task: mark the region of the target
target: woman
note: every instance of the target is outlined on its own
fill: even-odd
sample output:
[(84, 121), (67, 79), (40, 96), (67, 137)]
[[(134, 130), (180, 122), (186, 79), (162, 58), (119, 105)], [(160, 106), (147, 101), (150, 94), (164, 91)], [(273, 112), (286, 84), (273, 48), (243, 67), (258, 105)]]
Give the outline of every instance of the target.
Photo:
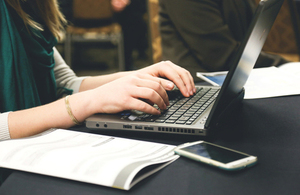
[[(161, 62), (137, 71), (121, 72), (109, 75), (93, 77), (76, 77), (73, 71), (67, 66), (55, 47), (56, 41), (63, 26), (66, 22), (58, 7), (57, 0), (49, 0), (45, 1), (35, 0), (28, 1), (24, 0), (0, 0), (1, 27), (0, 64), (1, 97), (0, 102), (0, 140), (25, 137), (37, 134), (51, 128), (68, 128), (83, 121), (89, 116), (96, 113), (115, 113), (125, 110), (134, 109), (153, 114), (160, 114), (160, 111), (151, 105), (156, 103), (161, 110), (165, 109), (168, 104), (168, 97), (165, 91), (173, 89), (175, 83), (184, 96), (188, 97), (195, 92), (194, 82), (189, 72), (182, 68), (170, 62)], [(64, 98), (59, 97), (69, 95)]]

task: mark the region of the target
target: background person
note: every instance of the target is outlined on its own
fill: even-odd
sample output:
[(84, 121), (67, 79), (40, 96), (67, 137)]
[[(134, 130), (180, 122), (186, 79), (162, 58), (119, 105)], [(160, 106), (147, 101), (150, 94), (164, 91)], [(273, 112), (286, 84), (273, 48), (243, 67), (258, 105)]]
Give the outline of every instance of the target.
[[(167, 59), (189, 70), (197, 81), (196, 72), (215, 71), (219, 71), (228, 70), (230, 66), (229, 61), (234, 54), (241, 41), (244, 39), (256, 7), (254, 0), (167, 0), (160, 0), (160, 32), (162, 40), (162, 51), (163, 59)], [(276, 66), (288, 62), (279, 56), (261, 52), (255, 67)]]

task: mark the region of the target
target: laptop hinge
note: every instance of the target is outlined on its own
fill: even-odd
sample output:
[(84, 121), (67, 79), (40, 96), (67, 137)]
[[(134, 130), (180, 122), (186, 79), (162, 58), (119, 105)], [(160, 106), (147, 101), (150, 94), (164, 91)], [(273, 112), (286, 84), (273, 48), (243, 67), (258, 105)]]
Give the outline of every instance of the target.
[(218, 126), (224, 122), (226, 122), (229, 117), (233, 115), (231, 114), (236, 111), (238, 107), (244, 98), (245, 91), (244, 88), (243, 89), (236, 97), (237, 98), (233, 98), (220, 113), (218, 116), (214, 117), (214, 119), (210, 121), (207, 121), (205, 125), (205, 129), (207, 129), (209, 133), (209, 135), (214, 134), (215, 128), (216, 130)]

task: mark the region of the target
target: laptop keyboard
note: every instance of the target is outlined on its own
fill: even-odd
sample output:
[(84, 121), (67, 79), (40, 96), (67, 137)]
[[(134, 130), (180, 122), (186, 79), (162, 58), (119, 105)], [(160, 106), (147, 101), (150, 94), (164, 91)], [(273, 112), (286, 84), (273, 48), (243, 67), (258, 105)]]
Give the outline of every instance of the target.
[[(159, 123), (178, 124), (182, 124), (191, 125), (205, 110), (211, 103), (213, 103), (219, 92), (219, 89), (211, 88), (206, 88), (198, 87), (196, 92), (194, 96), (187, 98), (183, 96), (179, 90), (176, 90), (168, 92), (169, 100), (170, 105), (168, 106), (166, 110), (162, 111), (162, 115), (154, 115), (143, 113), (139, 113), (125, 112), (121, 113), (122, 119), (128, 119), (134, 121), (146, 121)], [(158, 108), (156, 105), (153, 106)]]

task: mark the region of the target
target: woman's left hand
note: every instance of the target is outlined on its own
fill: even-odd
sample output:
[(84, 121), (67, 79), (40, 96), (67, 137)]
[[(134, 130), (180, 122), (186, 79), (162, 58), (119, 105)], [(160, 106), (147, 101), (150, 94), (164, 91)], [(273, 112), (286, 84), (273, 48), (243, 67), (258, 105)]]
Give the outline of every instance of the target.
[(147, 67), (136, 71), (137, 72), (142, 73), (149, 74), (155, 78), (155, 79), (160, 80), (160, 82), (165, 89), (166, 90), (171, 90), (174, 88), (174, 84), (176, 85), (181, 92), (185, 97), (188, 97), (192, 95), (196, 92), (195, 84), (194, 83), (193, 78), (189, 72), (185, 69), (169, 61), (163, 61)]

